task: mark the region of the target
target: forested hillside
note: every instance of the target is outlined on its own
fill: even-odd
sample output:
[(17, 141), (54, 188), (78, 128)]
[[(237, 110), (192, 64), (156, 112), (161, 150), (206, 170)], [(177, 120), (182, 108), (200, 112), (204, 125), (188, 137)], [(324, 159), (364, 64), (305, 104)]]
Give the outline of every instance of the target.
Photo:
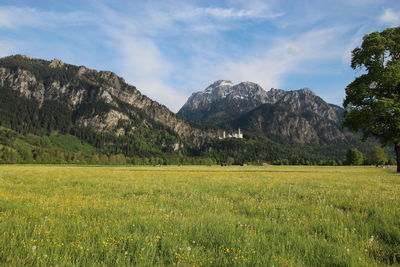
[[(141, 94), (135, 87), (125, 83), (123, 79), (111, 72), (91, 70), (81, 66), (69, 65), (58, 60), (48, 61), (17, 55), (0, 59), (0, 132), (1, 144), (0, 163), (68, 163), (91, 164), (219, 164), (228, 162), (232, 164), (258, 164), (264, 162), (279, 164), (342, 164), (345, 158), (346, 150), (355, 146), (365, 151), (369, 148), (356, 140), (345, 140), (341, 142), (309, 143), (287, 142), (283, 139), (257, 135), (251, 119), (247, 120), (250, 124), (246, 129), (245, 138), (240, 140), (232, 138), (221, 139), (223, 130), (215, 126), (204, 126), (189, 122), (177, 116), (165, 107)], [(227, 122), (227, 127), (243, 126), (239, 120)], [(252, 85), (254, 90), (253, 98), (262, 93), (261, 89)], [(241, 84), (237, 89), (245, 92), (247, 84)], [(268, 94), (263, 97), (272, 97)]]

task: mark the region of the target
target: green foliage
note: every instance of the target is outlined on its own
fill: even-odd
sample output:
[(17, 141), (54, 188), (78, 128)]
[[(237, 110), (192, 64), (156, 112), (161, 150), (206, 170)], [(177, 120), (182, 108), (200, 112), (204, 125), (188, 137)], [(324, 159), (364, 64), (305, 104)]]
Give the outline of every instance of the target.
[(75, 137), (71, 136), (61, 135), (45, 137), (41, 137), (32, 135), (25, 136), (4, 127), (0, 127), (0, 144), (3, 150), (0, 156), (0, 163), (66, 163), (68, 162), (73, 163), (73, 154), (79, 151), (84, 151), (83, 154), (88, 155), (96, 152), (95, 148), (84, 143)]
[(388, 157), (385, 152), (381, 147), (374, 147), (368, 152), (367, 159), (368, 163), (373, 164), (377, 166), (380, 164), (386, 164), (384, 163), (388, 162)]
[(14, 149), (6, 147), (2, 147), (0, 153), (0, 158), (2, 163), (22, 163), (21, 160), (21, 158), (18, 152)]
[(96, 152), (96, 148), (82, 141), (76, 137), (75, 136), (67, 135), (56, 135), (54, 136), (46, 136), (41, 138), (40, 141), (40, 146), (46, 148), (56, 147), (63, 151), (70, 152), (78, 152), (91, 153)]
[(60, 132), (67, 135), (72, 127), (72, 113), (67, 105), (59, 101), (44, 101), (44, 102), (40, 110), (40, 117), (41, 125), (42, 129), (44, 129), (46, 134), (54, 134), (54, 132)]
[(135, 131), (131, 132), (126, 135), (117, 136), (103, 132), (97, 132), (91, 129), (79, 127), (73, 129), (72, 134), (82, 140), (98, 148), (102, 153), (109, 154), (123, 154), (130, 157), (137, 156), (143, 156), (162, 155), (168, 153), (172, 153), (174, 144), (179, 143), (179, 138), (175, 135), (170, 134), (168, 131), (164, 130), (151, 129), (143, 126), (137, 126)]
[(346, 157), (346, 163), (349, 165), (362, 165), (364, 162), (364, 154), (356, 148), (355, 148), (348, 150)]
[(40, 134), (41, 132), (39, 105), (36, 101), (20, 97), (16, 92), (9, 88), (9, 84), (5, 83), (0, 88), (0, 125), (10, 128), (22, 133), (29, 133)]
[(0, 89), (1, 94), (0, 101), (0, 125), (10, 128), (24, 134), (32, 133), (38, 135), (45, 135), (54, 134), (54, 132), (59, 132), (64, 134), (68, 134), (72, 126), (72, 114), (69, 108), (61, 102), (57, 101), (44, 101), (43, 105), (40, 107), (37, 101), (28, 99), (20, 96), (17, 92), (9, 88), (8, 84), (4, 84)]
[[(291, 144), (279, 143), (263, 137), (254, 137), (251, 139), (242, 139), (230, 138), (218, 140), (218, 139), (209, 140), (197, 153), (202, 156), (214, 158), (218, 164), (226, 163), (228, 157), (235, 158), (235, 164), (253, 164), (258, 165), (263, 162), (267, 162), (271, 164), (280, 165), (342, 165), (344, 161), (349, 143), (339, 143), (330, 145), (314, 144)], [(360, 144), (364, 151), (367, 149)], [(195, 153), (195, 150), (190, 153)]]
[(120, 154), (116, 154), (118, 155), (111, 155), (109, 159), (110, 164), (115, 165), (124, 165), (126, 164), (126, 160), (124, 155)]
[(344, 101), (345, 113), (345, 126), (354, 131), (361, 131), (366, 138), (372, 136), (377, 138), (385, 145), (395, 145), (397, 153), (398, 169), (400, 173), (400, 44), (400, 27), (386, 29), (381, 32), (374, 32), (364, 36), (361, 47), (354, 49), (352, 53), (352, 57), (351, 68), (355, 68), (365, 69), (366, 73), (358, 77), (346, 87), (346, 97)]
[(136, 165), (213, 165), (217, 163), (214, 159), (205, 157), (196, 157), (184, 155), (165, 153), (161, 153), (157, 156), (149, 154), (149, 156), (137, 155), (132, 157), (128, 157), (121, 153), (113, 154), (103, 154), (94, 147), (88, 144), (83, 142), (75, 136), (67, 135), (44, 136), (42, 137), (31, 135), (25, 136), (4, 127), (0, 127), (0, 163), (25, 163), (78, 164), (123, 165), (127, 164)]
[(225, 161), (226, 165), (230, 166), (228, 165), (231, 165), (235, 163), (235, 159), (232, 157), (227, 157), (226, 162)]

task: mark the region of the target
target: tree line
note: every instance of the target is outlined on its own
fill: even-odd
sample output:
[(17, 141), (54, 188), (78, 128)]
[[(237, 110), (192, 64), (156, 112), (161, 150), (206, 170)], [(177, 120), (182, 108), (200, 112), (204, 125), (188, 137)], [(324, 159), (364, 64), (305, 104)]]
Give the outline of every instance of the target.
[(396, 164), (396, 160), (394, 158), (390, 158), (385, 152), (383, 148), (379, 147), (373, 147), (372, 149), (367, 152), (367, 154), (362, 153), (361, 151), (356, 148), (355, 148), (348, 150), (346, 157), (346, 162), (344, 162), (348, 165), (376, 165), (376, 166), (389, 164), (387, 165), (394, 165)]
[(201, 157), (173, 156), (169, 155), (163, 156), (137, 157), (127, 157), (122, 154), (115, 154), (109, 155), (97, 153), (73, 152), (64, 152), (59, 150), (49, 149), (51, 150), (33, 148), (33, 150), (25, 149), (18, 150), (3, 146), (0, 150), (0, 164), (63, 164), (96, 165), (214, 165), (218, 163), (214, 159)]
[(277, 159), (269, 162), (258, 159), (251, 161), (242, 161), (229, 154), (225, 157), (220, 158), (200, 156), (196, 156), (176, 155), (166, 154), (162, 156), (148, 156), (150, 157), (140, 156), (128, 157), (123, 154), (116, 154), (108, 155), (99, 153), (77, 152), (68, 152), (52, 149), (35, 148), (33, 149), (22, 147), (15, 149), (4, 146), (0, 148), (0, 164), (72, 164), (105, 165), (217, 165), (242, 165), (246, 164), (259, 165), (265, 163), (273, 165), (328, 165), (332, 166), (343, 165), (379, 165), (388, 164), (393, 165), (397, 162), (388, 156), (382, 148), (378, 147), (374, 147), (365, 154), (356, 148), (348, 150), (345, 160), (334, 160), (328, 159), (324, 160), (292, 159)]

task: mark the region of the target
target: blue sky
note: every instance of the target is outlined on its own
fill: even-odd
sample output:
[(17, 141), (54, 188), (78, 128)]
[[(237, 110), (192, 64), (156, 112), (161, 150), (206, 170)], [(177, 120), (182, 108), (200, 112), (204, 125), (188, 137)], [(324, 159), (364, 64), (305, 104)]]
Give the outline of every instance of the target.
[(197, 1), (187, 0), (140, 1), (108, 0), (65, 0), (61, 1), (45, 0), (0, 0), (0, 56), (23, 54), (46, 59), (58, 58), (68, 63), (85, 66), (100, 70), (110, 70), (121, 76), (129, 83), (134, 85), (143, 93), (176, 111), (181, 107), (192, 92), (203, 90), (215, 80), (226, 79), (234, 82), (247, 81), (256, 82), (267, 90), (273, 87), (291, 90), (308, 87), (328, 102), (341, 105), (344, 95), (344, 88), (361, 72), (352, 70), (349, 66), (352, 50), (360, 44), (364, 34), (400, 25), (400, 1), (394, 0), (232, 0)]

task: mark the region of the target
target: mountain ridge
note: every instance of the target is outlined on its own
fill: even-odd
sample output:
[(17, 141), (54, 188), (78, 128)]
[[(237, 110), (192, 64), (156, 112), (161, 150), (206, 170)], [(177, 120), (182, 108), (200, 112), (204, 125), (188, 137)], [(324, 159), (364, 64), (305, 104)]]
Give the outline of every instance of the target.
[[(26, 56), (16, 55), (0, 59), (0, 163), (98, 163), (129, 162), (135, 164), (169, 164), (224, 163), (230, 157), (235, 158), (235, 163), (285, 162), (296, 164), (302, 163), (325, 164), (329, 162), (341, 164), (349, 145), (362, 148), (366, 146), (347, 139), (340, 141), (319, 137), (323, 144), (292, 135), (281, 135), (270, 131), (270, 119), (264, 110), (270, 110), (279, 123), (289, 125), (283, 128), (288, 132), (297, 128), (289, 126), (300, 121), (312, 128), (319, 124), (321, 116), (331, 117), (331, 124), (336, 123), (336, 115), (341, 109), (325, 102), (307, 90), (296, 90), (293, 97), (282, 98), (288, 93), (280, 89), (264, 90), (257, 84), (246, 82), (235, 85), (225, 80), (218, 81), (203, 95), (217, 95), (219, 100), (229, 100), (228, 111), (235, 111), (237, 116), (233, 117), (218, 106), (213, 108), (227, 117), (222, 121), (226, 125), (215, 124), (207, 126), (191, 122), (178, 116), (162, 105), (144, 95), (135, 87), (126, 83), (122, 78), (109, 71), (100, 71), (65, 63), (57, 59), (52, 60), (34, 59)], [(236, 122), (244, 129), (245, 138), (221, 138), (224, 130), (234, 127)], [(307, 114), (301, 111), (304, 107), (302, 96), (305, 100), (312, 97), (311, 105), (305, 105), (309, 109)], [(251, 116), (240, 121), (239, 117), (247, 115)], [(71, 147), (78, 149), (73, 151), (65, 148)], [(296, 99), (301, 102), (290, 103)], [(268, 101), (275, 104), (262, 103)], [(326, 108), (320, 109), (319, 104)], [(209, 105), (206, 100), (204, 106)]]
[[(98, 71), (89, 69), (83, 66), (77, 66), (65, 63), (57, 59), (50, 61), (39, 59), (33, 59), (27, 56), (17, 55), (0, 59), (0, 78), (1, 86), (10, 88), (25, 98), (36, 101), (40, 107), (47, 101), (62, 101), (75, 114), (74, 123), (79, 126), (87, 127), (117, 135), (123, 135), (135, 130), (135, 126), (129, 126), (133, 120), (142, 120), (143, 124), (150, 127), (154, 124), (160, 124), (180, 137), (189, 145), (199, 145), (205, 139), (219, 136), (218, 130), (201, 128), (177, 116), (165, 106), (145, 96), (135, 87), (126, 83), (124, 79), (109, 71)], [(96, 113), (96, 105), (102, 106), (102, 113)], [(86, 108), (88, 112), (79, 112)]]
[(235, 85), (230, 81), (218, 80), (202, 91), (194, 93), (192, 95), (177, 114), (195, 122), (220, 126), (225, 129), (242, 128), (245, 132), (262, 134), (270, 138), (279, 139), (280, 141), (302, 143), (316, 143), (339, 142), (352, 135), (341, 126), (343, 118), (343, 109), (338, 106), (327, 103), (308, 88), (304, 88), (296, 90), (285, 90), (272, 88), (267, 91), (257, 84), (250, 82), (242, 82)]

